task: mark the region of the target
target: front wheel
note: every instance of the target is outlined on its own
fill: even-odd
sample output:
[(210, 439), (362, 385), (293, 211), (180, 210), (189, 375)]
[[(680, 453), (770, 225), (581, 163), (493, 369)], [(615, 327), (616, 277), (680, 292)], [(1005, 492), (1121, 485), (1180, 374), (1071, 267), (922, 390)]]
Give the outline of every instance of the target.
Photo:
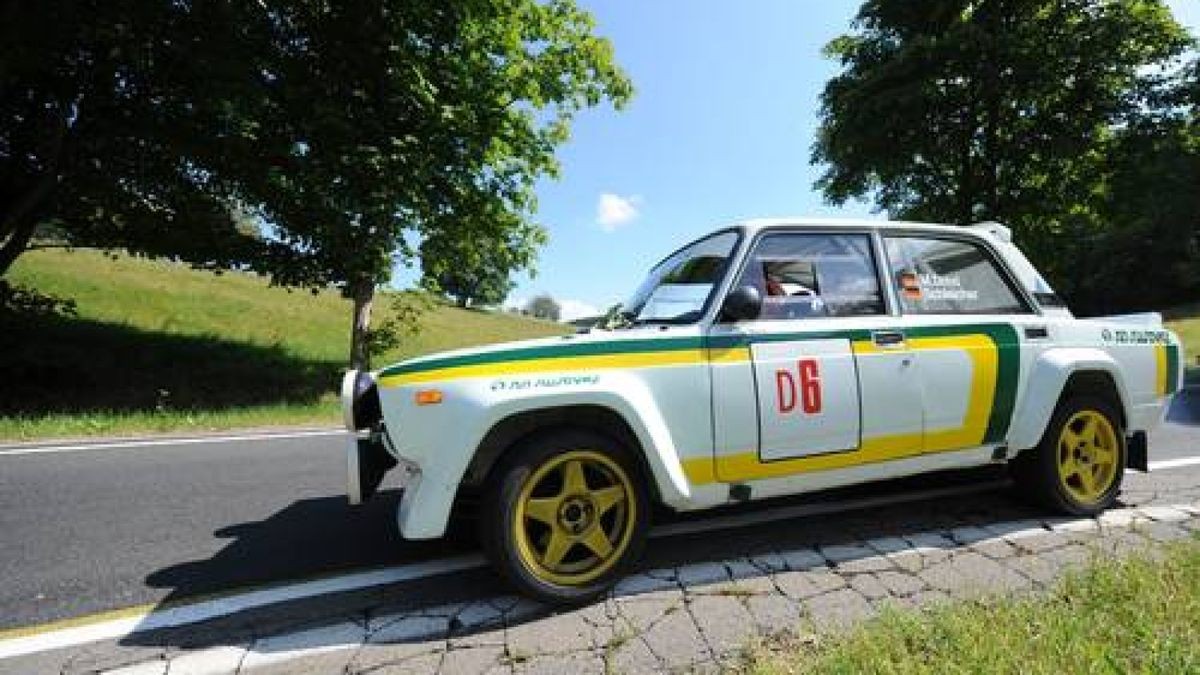
[(544, 435), (513, 449), (494, 472), (487, 493), (480, 522), (482, 546), (495, 567), (515, 588), (537, 599), (556, 604), (584, 603), (604, 593), (640, 554), (648, 525), (649, 505), (643, 480), (627, 448), (601, 435), (578, 431), (562, 431)]
[(1075, 396), (1060, 402), (1039, 445), (1015, 460), (1013, 470), (1018, 487), (1036, 499), (1057, 510), (1073, 515), (1095, 515), (1112, 505), (1119, 491), (1126, 462), (1126, 443), (1118, 414), (1107, 400), (1089, 396)]

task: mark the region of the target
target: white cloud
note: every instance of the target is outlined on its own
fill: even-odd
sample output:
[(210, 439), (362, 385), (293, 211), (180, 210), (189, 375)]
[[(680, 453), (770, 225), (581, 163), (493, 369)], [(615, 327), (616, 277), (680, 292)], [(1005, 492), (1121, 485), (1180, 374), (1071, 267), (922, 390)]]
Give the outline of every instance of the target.
[(558, 300), (560, 307), (560, 320), (565, 322), (587, 317), (595, 317), (601, 314), (601, 310), (592, 305), (582, 301), (570, 299)]
[(606, 193), (600, 195), (597, 206), (596, 223), (604, 231), (611, 232), (635, 220), (639, 215), (638, 207), (641, 203), (641, 197), (636, 195), (626, 197), (613, 193)]

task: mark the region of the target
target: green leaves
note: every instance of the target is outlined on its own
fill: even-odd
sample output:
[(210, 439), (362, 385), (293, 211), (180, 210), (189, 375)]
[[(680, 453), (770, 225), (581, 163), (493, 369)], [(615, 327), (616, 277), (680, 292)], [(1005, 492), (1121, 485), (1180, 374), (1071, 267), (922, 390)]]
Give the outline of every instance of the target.
[[(175, 257), (208, 267), (248, 266), (287, 286), (359, 288), (388, 281), (393, 267), (423, 255), (426, 268), (444, 267), (443, 252), (503, 273), (531, 264), (544, 235), (532, 222), (534, 183), (558, 170), (554, 154), (577, 111), (607, 100), (620, 107), (633, 92), (628, 79), (613, 61), (611, 44), (592, 34), (594, 23), (572, 0), (467, 0), (450, 4), (433, 0), (387, 0), (200, 3), (78, 3), (50, 0), (44, 3), (18, 3), (0, 33), (0, 245), (23, 223), (55, 221), (71, 242)], [(245, 230), (246, 215), (264, 225), (261, 238)]]

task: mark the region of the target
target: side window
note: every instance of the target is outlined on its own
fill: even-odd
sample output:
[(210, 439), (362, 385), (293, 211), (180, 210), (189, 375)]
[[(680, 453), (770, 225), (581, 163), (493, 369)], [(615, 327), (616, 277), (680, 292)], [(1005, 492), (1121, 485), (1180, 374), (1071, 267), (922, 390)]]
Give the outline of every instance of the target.
[(751, 285), (758, 288), (763, 298), (763, 308), (760, 320), (775, 320), (884, 314), (885, 310), (869, 236), (862, 234), (772, 234), (763, 237), (752, 252), (738, 285)]
[(906, 236), (889, 236), (884, 239), (892, 279), (905, 314), (997, 314), (1030, 313), (1029, 309), (1007, 280), (987, 251), (977, 244), (955, 240)]

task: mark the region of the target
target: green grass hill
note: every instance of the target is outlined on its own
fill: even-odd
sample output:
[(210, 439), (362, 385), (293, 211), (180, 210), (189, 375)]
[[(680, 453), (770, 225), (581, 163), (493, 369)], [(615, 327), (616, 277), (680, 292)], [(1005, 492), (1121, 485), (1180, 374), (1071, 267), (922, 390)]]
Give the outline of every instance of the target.
[[(62, 436), (211, 429), (288, 424), (330, 424), (337, 421), (335, 387), (348, 355), (350, 306), (335, 290), (313, 294), (270, 287), (262, 277), (241, 273), (213, 274), (173, 263), (88, 251), (44, 250), (23, 255), (8, 276), (12, 283), (75, 301), (78, 316), (26, 319), (0, 333), (0, 369), (5, 384), (0, 390), (0, 439), (12, 440)], [(569, 332), (568, 327), (519, 316), (438, 305), (423, 318), (421, 331), (375, 362), (376, 366), (415, 355), (448, 349)], [(377, 312), (386, 311), (387, 301), (380, 301)]]

